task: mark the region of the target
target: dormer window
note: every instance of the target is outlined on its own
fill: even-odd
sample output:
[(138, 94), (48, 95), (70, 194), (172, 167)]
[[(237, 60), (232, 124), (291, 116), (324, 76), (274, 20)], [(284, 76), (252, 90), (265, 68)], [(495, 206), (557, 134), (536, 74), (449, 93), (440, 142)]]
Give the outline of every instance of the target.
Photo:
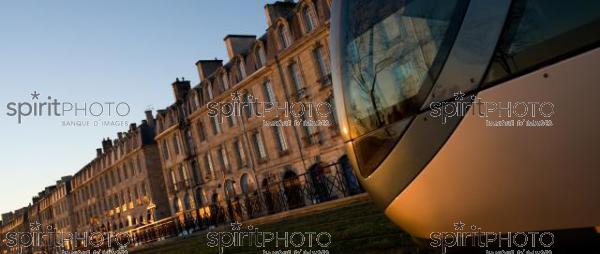
[(221, 81), (223, 85), (223, 86), (225, 89), (229, 89), (229, 84), (228, 79), (226, 73), (222, 73), (224, 74), (221, 74)]
[(243, 59), (241, 57), (238, 61), (238, 66), (237, 71), (238, 69), (238, 75), (239, 79), (238, 82), (243, 80), (246, 76), (246, 73)]
[(310, 32), (316, 27), (317, 23), (316, 15), (315, 14), (314, 9), (307, 5), (302, 9), (302, 15), (304, 23), (305, 32), (307, 33)]
[(258, 69), (266, 64), (266, 56), (264, 51), (262, 47), (261, 46), (257, 46), (255, 52), (256, 63), (257, 69)]
[(288, 28), (284, 24), (280, 24), (278, 27), (278, 33), (281, 49), (284, 49), (290, 46), (291, 42), (290, 36)]
[(200, 105), (199, 98), (197, 93), (195, 93), (193, 94), (194, 100), (194, 108), (198, 108)]
[(209, 98), (209, 100), (212, 100), (214, 98), (213, 94), (213, 90), (212, 83), (208, 82), (210, 83), (207, 83), (207, 91)]

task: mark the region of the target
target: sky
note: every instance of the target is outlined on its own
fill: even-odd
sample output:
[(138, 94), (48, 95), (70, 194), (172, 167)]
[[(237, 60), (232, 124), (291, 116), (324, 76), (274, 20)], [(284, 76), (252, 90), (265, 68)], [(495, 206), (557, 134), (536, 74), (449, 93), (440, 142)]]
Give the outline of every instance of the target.
[[(43, 1), (25, 0), (2, 0), (0, 7), (0, 143), (0, 214), (29, 205), (32, 197), (64, 176), (74, 174), (94, 158), (103, 138), (108, 137), (115, 138), (117, 132), (126, 131), (129, 126), (120, 126), (123, 122), (138, 123), (143, 119), (145, 109), (163, 109), (174, 101), (171, 84), (178, 77), (184, 77), (194, 85), (199, 82), (195, 62), (200, 59), (228, 59), (223, 39), (228, 34), (249, 34), (262, 35), (266, 28), (264, 6), (268, 1), (231, 0), (227, 1), (167, 0), (114, 0), (92, 1), (66, 0)], [(24, 116), (18, 124), (17, 106), (21, 102), (21, 114), (27, 114), (27, 104), (32, 106), (55, 99), (64, 107), (68, 103), (79, 105), (101, 103), (86, 108), (100, 117), (74, 115), (72, 110), (65, 116), (47, 115), (47, 108), (42, 108), (43, 116)], [(63, 122), (85, 121), (91, 126), (64, 126)], [(97, 121), (111, 121), (110, 126), (102, 126)], [(115, 111), (114, 105), (124, 102), (119, 106), (120, 112)], [(106, 102), (113, 103), (110, 111)]]

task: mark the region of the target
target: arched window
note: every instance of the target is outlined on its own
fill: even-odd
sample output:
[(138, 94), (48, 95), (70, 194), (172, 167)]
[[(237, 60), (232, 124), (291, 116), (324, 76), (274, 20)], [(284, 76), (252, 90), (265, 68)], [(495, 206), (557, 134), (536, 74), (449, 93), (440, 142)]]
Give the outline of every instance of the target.
[(284, 49), (290, 46), (291, 42), (290, 36), (288, 28), (284, 24), (280, 24), (278, 27), (278, 33), (281, 49)]
[(242, 193), (247, 194), (250, 192), (251, 192), (250, 187), (250, 182), (248, 178), (248, 174), (243, 174), (241, 178), (240, 179), (240, 186), (242, 189)]
[(232, 180), (228, 179), (225, 183), (225, 193), (227, 198), (229, 199), (234, 198), (236, 194), (235, 191)]
[(198, 188), (195, 193), (196, 195), (196, 201), (198, 205), (196, 206), (200, 207), (204, 206), (206, 203), (206, 199), (204, 195), (204, 191), (202, 189)]
[(305, 32), (307, 32), (307, 33), (311, 31), (316, 27), (317, 23), (316, 15), (315, 14), (314, 9), (309, 6), (310, 5), (305, 5), (302, 10), (302, 14), (304, 23)]
[(189, 201), (188, 196), (187, 194), (182, 197), (183, 205), (183, 210), (181, 211), (185, 211), (190, 209), (190, 206), (191, 208)]

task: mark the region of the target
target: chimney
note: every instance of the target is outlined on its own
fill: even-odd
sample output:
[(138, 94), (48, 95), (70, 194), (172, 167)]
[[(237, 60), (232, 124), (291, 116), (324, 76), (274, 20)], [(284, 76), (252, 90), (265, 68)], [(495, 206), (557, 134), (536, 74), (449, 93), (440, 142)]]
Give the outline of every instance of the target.
[(254, 35), (227, 35), (224, 39), (228, 54), (229, 59), (236, 55), (244, 52), (248, 50), (253, 44), (256, 40), (256, 36)]
[(137, 124), (135, 123), (131, 123), (129, 127), (129, 131), (133, 131), (137, 128)]
[(190, 81), (184, 80), (182, 77), (181, 81), (178, 77), (175, 82), (172, 83), (173, 90), (176, 102), (177, 101), (182, 101), (187, 95), (187, 94), (191, 88)]
[(202, 82), (204, 80), (213, 73), (219, 68), (223, 66), (223, 61), (215, 58), (214, 60), (200, 60), (196, 62), (196, 66), (198, 71), (200, 81)]
[(112, 146), (112, 142), (110, 138), (105, 138), (107, 139), (103, 139), (102, 143), (103, 151), (106, 153)]
[(97, 157), (100, 157), (102, 154), (102, 149), (100, 148), (98, 148), (96, 149)]
[(264, 8), (265, 10), (265, 14), (267, 21), (267, 26), (271, 26), (276, 19), (280, 17), (286, 17), (291, 13), (292, 13), (296, 5), (293, 1), (289, 0), (291, 1), (285, 0), (287, 1), (278, 1), (272, 4), (266, 4)]
[(145, 113), (146, 118), (145, 120), (148, 125), (153, 126), (154, 126), (154, 122), (155, 123), (153, 114), (152, 110), (146, 110)]

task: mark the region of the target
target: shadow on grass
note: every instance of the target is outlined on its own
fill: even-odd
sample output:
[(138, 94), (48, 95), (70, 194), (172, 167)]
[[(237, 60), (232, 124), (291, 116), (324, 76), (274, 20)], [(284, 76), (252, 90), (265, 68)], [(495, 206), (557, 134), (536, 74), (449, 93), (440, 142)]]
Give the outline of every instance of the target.
[[(285, 219), (277, 222), (251, 226), (257, 227), (259, 232), (280, 232), (280, 236), (287, 231), (289, 235), (294, 232), (328, 232), (331, 236), (331, 244), (324, 249), (318, 245), (308, 248), (308, 238), (302, 248), (297, 248), (281, 246), (284, 241), (280, 241), (280, 246), (276, 248), (274, 240), (267, 248), (249, 247), (232, 247), (224, 248), (224, 253), (269, 253), (269, 251), (286, 250), (291, 250), (290, 254), (294, 254), (294, 250), (302, 250), (323, 251), (320, 253), (371, 253), (375, 254), (400, 253), (418, 253), (418, 248), (409, 236), (388, 220), (382, 212), (376, 209), (373, 203), (368, 201), (298, 217)], [(184, 238), (173, 239), (149, 245), (149, 246), (131, 253), (138, 254), (163, 253), (167, 254), (208, 253), (219, 253), (218, 248), (212, 248), (208, 246), (207, 232), (200, 232)], [(231, 227), (217, 230), (223, 232), (231, 232)], [(247, 225), (243, 225), (242, 230), (247, 231)]]

